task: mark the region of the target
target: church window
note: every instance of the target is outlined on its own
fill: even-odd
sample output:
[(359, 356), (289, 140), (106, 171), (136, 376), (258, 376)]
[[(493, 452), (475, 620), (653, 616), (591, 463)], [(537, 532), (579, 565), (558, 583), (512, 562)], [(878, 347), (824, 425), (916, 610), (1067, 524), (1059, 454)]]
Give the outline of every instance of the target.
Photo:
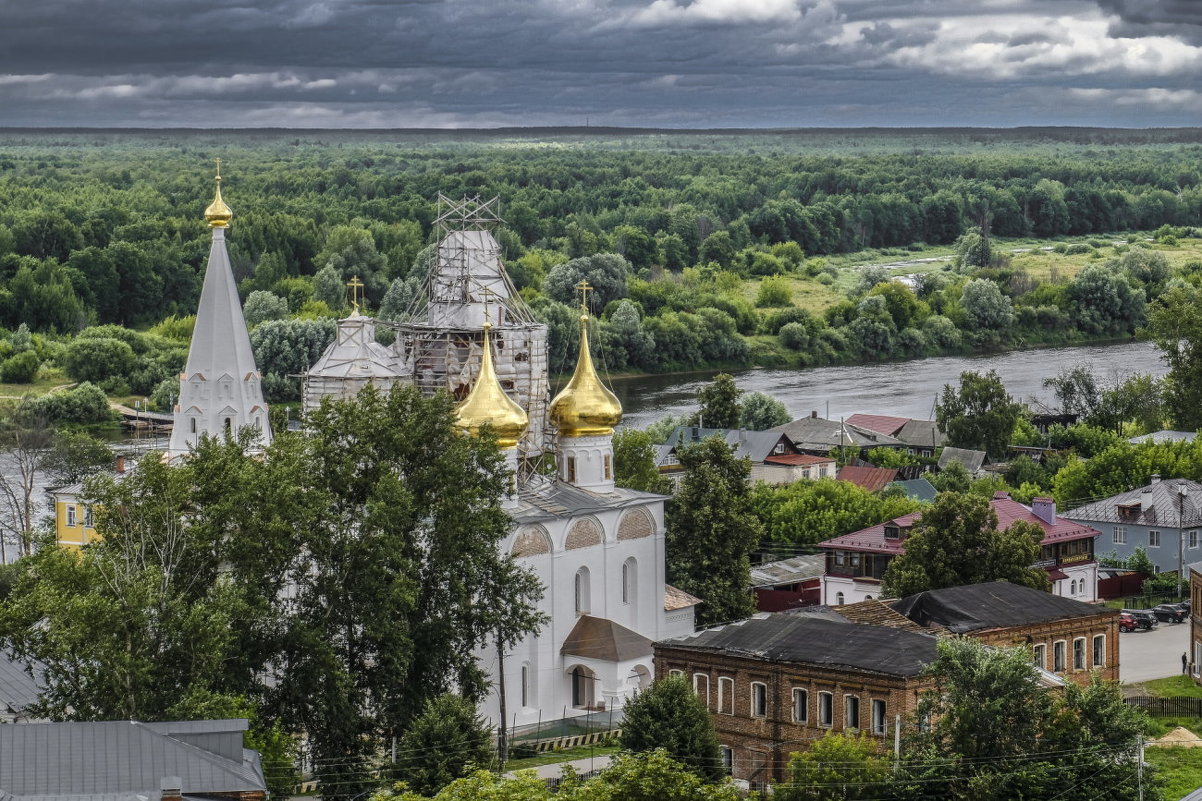
[(612, 480), (612, 456), (609, 454), (605, 454), (603, 459), (604, 469), (604, 480)]
[(633, 557), (628, 559), (623, 563), (621, 571), (621, 595), (623, 604), (633, 604), (635, 600), (635, 593), (637, 578), (637, 565), (636, 561)]
[(838, 592), (836, 595), (836, 605), (845, 605), (845, 596), (843, 592)]
[(577, 479), (576, 460), (574, 456), (568, 456), (566, 462), (566, 480), (570, 483), (575, 483)]
[(190, 420), (190, 433), (194, 434), (197, 433), (197, 421), (195, 417), (191, 417)]
[(529, 666), (526, 664), (522, 664), (520, 676), (521, 680), (520, 692), (521, 696), (521, 704), (524, 708), (529, 706)]
[(575, 593), (575, 610), (577, 614), (587, 614), (590, 610), (590, 602), (589, 571), (587, 567), (582, 567), (576, 572), (574, 589)]
[(233, 427), (233, 423), (232, 418), (227, 417), (224, 421), (224, 429), (225, 435), (228, 439), (232, 435)]

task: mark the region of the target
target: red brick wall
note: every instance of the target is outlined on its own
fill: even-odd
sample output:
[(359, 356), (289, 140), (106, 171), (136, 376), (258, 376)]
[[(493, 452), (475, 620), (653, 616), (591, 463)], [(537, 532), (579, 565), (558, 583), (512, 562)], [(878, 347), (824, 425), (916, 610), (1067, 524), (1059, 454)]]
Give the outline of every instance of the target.
[[(1118, 610), (1100, 610), (1097, 615), (1028, 626), (976, 632), (969, 635), (991, 645), (1011, 647), (1021, 645), (1032, 647), (1041, 644), (1045, 646), (1045, 669), (1054, 670), (1055, 643), (1062, 640), (1065, 644), (1065, 670), (1058, 674), (1081, 685), (1087, 684), (1093, 671), (1097, 669), (1106, 680), (1117, 681), (1119, 677)], [(1085, 638), (1085, 669), (1074, 669), (1073, 644), (1077, 638)], [(1100, 635), (1105, 637), (1105, 649), (1104, 662), (1100, 668), (1093, 661), (1093, 638)]]

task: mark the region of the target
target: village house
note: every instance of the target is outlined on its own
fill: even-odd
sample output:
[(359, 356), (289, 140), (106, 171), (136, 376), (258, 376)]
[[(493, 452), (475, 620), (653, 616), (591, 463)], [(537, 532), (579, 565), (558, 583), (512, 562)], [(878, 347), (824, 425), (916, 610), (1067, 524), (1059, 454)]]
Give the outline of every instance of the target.
[(783, 611), (797, 607), (814, 605), (820, 603), (821, 589), (821, 580), (825, 567), (825, 557), (822, 553), (797, 556), (752, 567), (750, 572), (752, 589), (756, 599), (756, 606), (759, 611), (768, 612)]
[(896, 716), (904, 717), (915, 709), (920, 692), (930, 686), (922, 671), (936, 656), (936, 637), (888, 627), (854, 624), (837, 615), (771, 614), (700, 631), (695, 634), (655, 643), (656, 677), (685, 676), (712, 713), (724, 764), (733, 777), (753, 789), (763, 789), (768, 782), (783, 780), (790, 755), (830, 732), (863, 732), (882, 740), (892, 737)]
[(4, 755), (0, 777), (0, 797), (6, 801), (44, 801), (48, 799), (69, 799), (73, 801), (115, 801), (140, 798), (173, 801), (194, 800), (265, 801), (267, 792), (259, 753), (245, 748), (246, 719), (149, 723), (130, 721), (27, 723), (0, 726), (0, 754)]
[(1188, 566), (1189, 584), (1189, 598), (1191, 603), (1189, 661), (1192, 675), (1195, 683), (1202, 684), (1202, 605), (1202, 562), (1198, 562)]
[(1202, 484), (1188, 479), (1162, 479), (1155, 474), (1147, 485), (1072, 509), (1065, 516), (1082, 524), (1098, 528), (1106, 535), (1099, 542), (1099, 549), (1105, 552), (1113, 551), (1117, 558), (1125, 560), (1134, 554), (1136, 548), (1142, 548), (1160, 572), (1179, 573), (1186, 564), (1199, 559), (1199, 532), (1202, 528)]
[(894, 482), (898, 474), (898, 469), (855, 465), (847, 465), (839, 469), (836, 476), (838, 480), (854, 484), (869, 492), (878, 492)]
[[(94, 511), (92, 507), (81, 502), (84, 489), (82, 482), (72, 484), (50, 490), (50, 494), (54, 502), (56, 541), (58, 545), (76, 548), (82, 547), (100, 538), (94, 526)], [(126, 458), (116, 457), (113, 467), (113, 477), (117, 480), (124, 478), (127, 473)]]
[(31, 720), (30, 708), (38, 701), (40, 684), (44, 684), (45, 665), (35, 660), (17, 660), (10, 651), (0, 649), (0, 724), (10, 724)]
[(801, 452), (825, 456), (840, 448), (857, 447), (863, 454), (874, 448), (883, 447), (905, 451), (905, 444), (894, 437), (857, 426), (846, 421), (836, 421), (819, 418), (815, 410), (811, 415), (769, 430), (786, 434)]
[[(1013, 500), (1007, 493), (1000, 492), (989, 502), (998, 517), (998, 526), (1003, 529), (1020, 520), (1039, 526), (1045, 533), (1040, 557), (1035, 566), (1047, 570), (1053, 594), (1088, 602), (1097, 601), (1097, 566), (1094, 549), (1099, 530), (1057, 515), (1055, 501), (1049, 498), (1036, 498), (1030, 507)], [(922, 513), (917, 512), (825, 541), (818, 545), (827, 555), (826, 569), (822, 582), (822, 603), (833, 606), (881, 597), (880, 583), (891, 560), (905, 551), (905, 538)]]
[(983, 475), (985, 466), (989, 463), (987, 452), (978, 450), (946, 447), (940, 453), (937, 466), (941, 472), (952, 464), (957, 463), (964, 467), (970, 477), (977, 478)]
[(660, 472), (678, 483), (684, 472), (677, 456), (677, 448), (697, 443), (711, 436), (719, 436), (731, 447), (737, 459), (747, 458), (751, 463), (750, 482), (760, 481), (777, 485), (791, 484), (799, 480), (835, 477), (837, 464), (833, 458), (802, 453), (787, 435), (773, 431), (754, 431), (742, 429), (715, 429), (696, 426), (682, 426), (675, 429), (666, 442), (657, 448), (657, 465)]
[(857, 413), (847, 418), (846, 422), (854, 426), (888, 436), (902, 443), (909, 454), (927, 458), (934, 457), (937, 451), (946, 444), (946, 435), (939, 430), (935, 421), (882, 415), (862, 414)]
[(1119, 681), (1119, 657), (1118, 618), (1120, 611), (1000, 581), (928, 591), (887, 603), (892, 610), (912, 622), (938, 633), (972, 638), (997, 647), (1024, 646), (1030, 648), (1036, 668), (1085, 685), (1095, 671), (1107, 680)]

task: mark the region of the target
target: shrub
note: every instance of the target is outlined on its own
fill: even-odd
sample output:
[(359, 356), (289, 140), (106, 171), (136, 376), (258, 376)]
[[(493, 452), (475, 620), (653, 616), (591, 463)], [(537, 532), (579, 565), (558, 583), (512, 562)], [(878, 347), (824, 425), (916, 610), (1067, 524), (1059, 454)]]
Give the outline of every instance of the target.
[(30, 383), (35, 379), (41, 363), (35, 352), (30, 349), (6, 359), (0, 367), (0, 378), (4, 383), (17, 384), (25, 384)]
[(77, 381), (87, 381), (100, 382), (110, 378), (124, 378), (137, 366), (137, 358), (131, 346), (122, 340), (104, 337), (98, 338), (84, 337), (82, 335), (67, 346), (62, 365), (68, 376)]
[(792, 291), (787, 279), (782, 276), (768, 276), (761, 281), (757, 295), (756, 305), (760, 307), (782, 307), (791, 305), (792, 299)]
[(47, 418), (51, 424), (72, 423), (84, 424), (106, 422), (112, 419), (112, 413), (107, 398), (102, 390), (90, 382), (85, 381), (73, 389), (52, 393), (36, 399), (31, 403), (31, 413)]
[(797, 322), (790, 322), (781, 327), (778, 334), (779, 341), (785, 347), (791, 350), (798, 351), (804, 350), (808, 346), (810, 338), (809, 332), (804, 324)]

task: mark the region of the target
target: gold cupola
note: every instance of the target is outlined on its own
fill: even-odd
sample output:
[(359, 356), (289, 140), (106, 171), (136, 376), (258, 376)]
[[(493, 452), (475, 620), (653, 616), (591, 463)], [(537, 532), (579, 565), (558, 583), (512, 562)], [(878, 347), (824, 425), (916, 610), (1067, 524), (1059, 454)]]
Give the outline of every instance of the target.
[(582, 297), (580, 322), (581, 326), (581, 337), (579, 357), (573, 376), (568, 383), (552, 401), (549, 409), (551, 418), (557, 427), (561, 437), (581, 437), (610, 435), (622, 418), (622, 408), (617, 398), (601, 381), (594, 367), (589, 346), (587, 323), (589, 319), (584, 299), (585, 293), (591, 288), (585, 282), (581, 282)]
[(484, 326), (483, 350), (479, 374), (467, 397), (455, 409), (457, 427), (475, 437), (487, 423), (495, 434), (499, 445), (505, 449), (515, 448), (528, 426), (528, 417), (526, 411), (506, 394), (495, 375), (490, 340), (491, 323), (486, 320)]
[(232, 218), (232, 211), (222, 199), (221, 190), (220, 158), (217, 163), (216, 187), (214, 200), (205, 210), (204, 217), (211, 228), (224, 228), (228, 226)]

